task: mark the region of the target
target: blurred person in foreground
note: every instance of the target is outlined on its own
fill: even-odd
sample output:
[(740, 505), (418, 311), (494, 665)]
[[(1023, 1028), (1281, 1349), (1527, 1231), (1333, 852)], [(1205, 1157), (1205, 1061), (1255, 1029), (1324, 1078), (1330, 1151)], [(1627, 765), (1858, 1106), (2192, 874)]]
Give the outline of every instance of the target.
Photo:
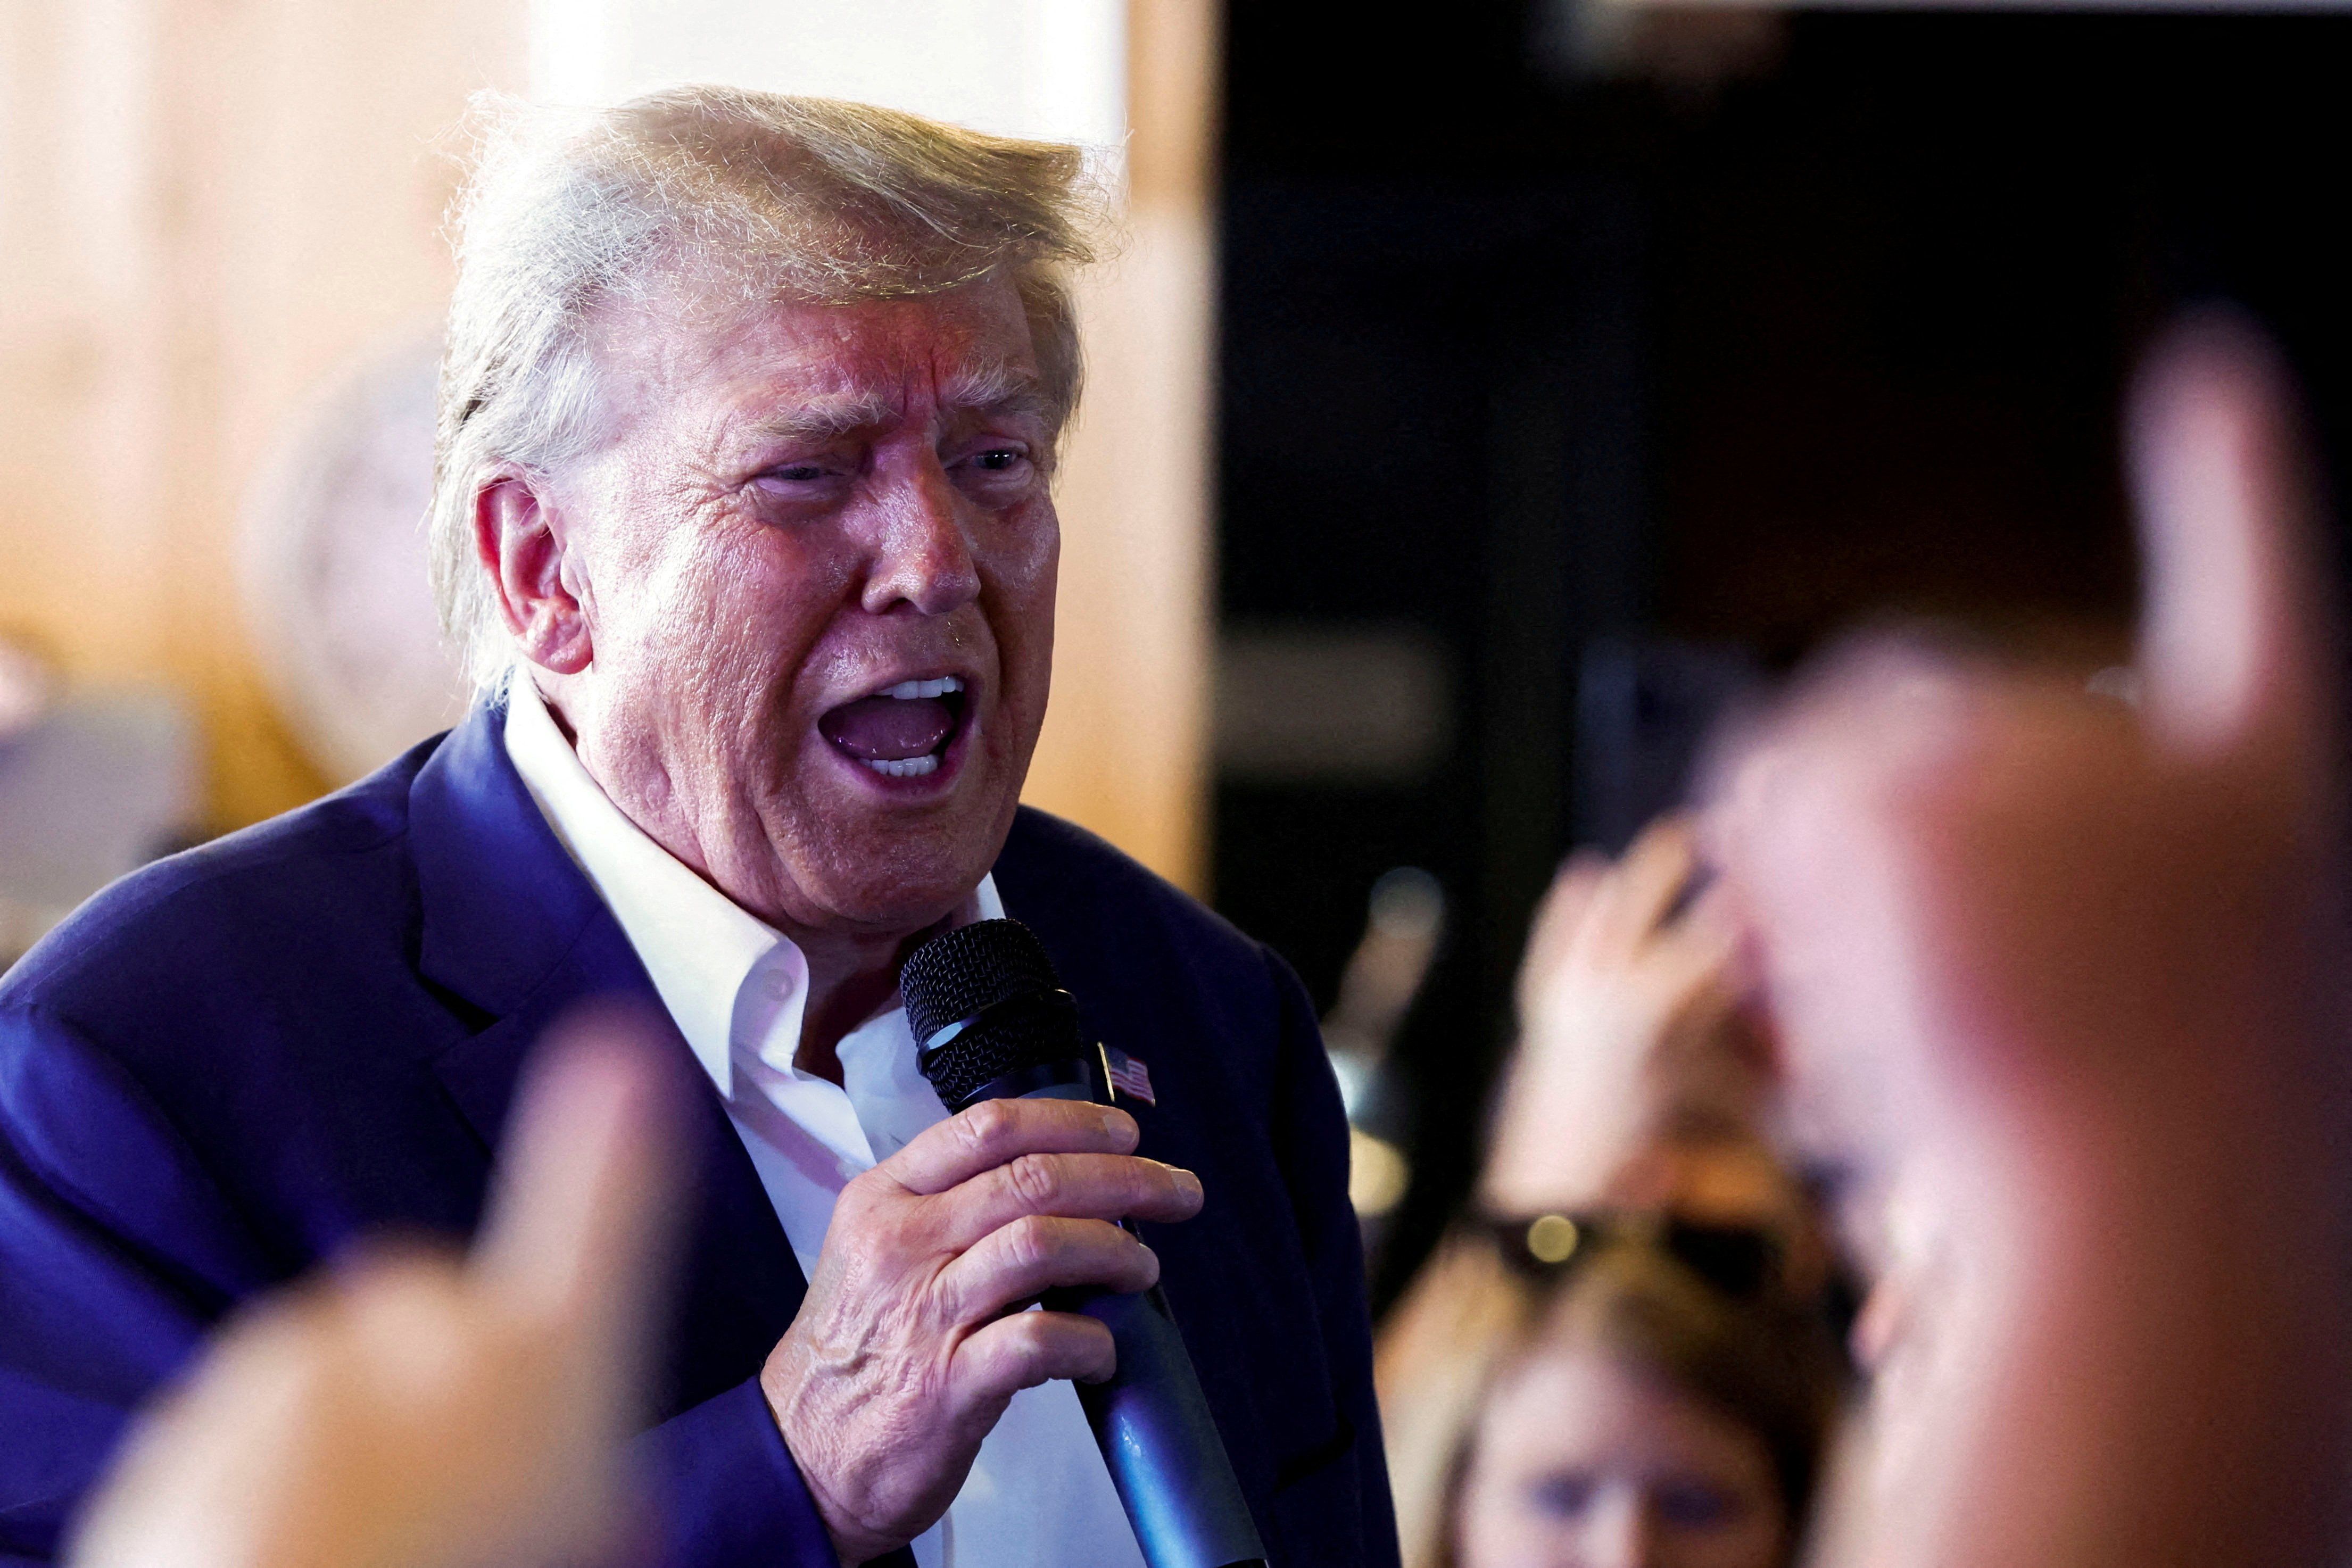
[(1800, 1136), (1841, 1179), (1841, 1207), (1874, 1280), (1861, 1335), (1874, 1364), (1864, 1464), (1842, 1481), (1823, 1561), (1880, 1568), (2342, 1564), (2352, 1333), (2344, 837), (2343, 686), (2319, 518), (2274, 353), (2238, 322), (2209, 317), (2177, 332), (2145, 370), (2126, 423), (2146, 572), (2135, 706), (2086, 694), (2081, 680), (1901, 641), (1856, 645), (1727, 746), (1715, 771), (1706, 838), (1753, 947)]
[(495, 1562), (510, 1568), (637, 1562), (633, 1479), (619, 1463), (621, 1437), (638, 1412), (648, 1312), (664, 1292), (676, 1260), (663, 1244), (676, 1183), (671, 1142), (677, 1086), (626, 1016), (563, 1023), (534, 1054), (502, 1152), (486, 1220), (467, 1258), (415, 1239), (384, 1239), (235, 1313), (186, 1377), (145, 1412), (75, 1532), (69, 1561), (78, 1568), (467, 1568)]
[(1816, 1216), (1760, 1126), (1769, 1085), (1760, 1045), (1739, 1012), (1735, 933), (1716, 895), (1692, 894), (1699, 867), (1690, 824), (1669, 820), (1647, 831), (1617, 865), (1582, 853), (1565, 869), (1536, 917), (1519, 983), (1519, 1041), (1502, 1090), (1473, 1219), (1456, 1227), (1382, 1332), (1377, 1367), (1406, 1568), (1785, 1568), (1798, 1553), (1843, 1380), (1822, 1301), (1829, 1256)]
[[(1856, 643), (1725, 743), (1712, 769), (1702, 835), (1720, 881), (1708, 896), (1738, 932), (1770, 1021), (1772, 1115), (1834, 1187), (1841, 1221), (1871, 1279), (1855, 1337), (1871, 1367), (1858, 1438), (1842, 1459), (1810, 1558), (1831, 1568), (2035, 1568), (2160, 1563), (2341, 1568), (2345, 1541), (2352, 1285), (2347, 1043), (2341, 674), (2315, 504), (2273, 351), (2234, 319), (2207, 317), (2177, 332), (2149, 361), (2126, 420), (2147, 580), (2134, 705), (2087, 694), (2082, 679), (1900, 639)], [(1613, 1162), (1671, 1096), (1595, 1092), (1583, 1084), (1525, 1124), (1560, 1146), (1523, 1186), (1501, 1159), (1486, 1195), (1517, 1205), (1553, 1191), (1675, 1190), (1679, 1159)], [(1406, 1525), (1468, 1556), (1478, 1455), (1433, 1490), (1405, 1402), (1393, 1395)], [(1444, 1333), (1442, 1272), (1393, 1332)], [(1507, 1375), (1494, 1401), (1531, 1452), (1546, 1414), (1517, 1414)], [(1590, 1390), (1574, 1414), (1556, 1396), (1554, 1446), (1583, 1429)]]
[[(460, 214), (431, 524), (436, 593), (480, 686), (469, 717), (350, 790), (119, 883), (54, 933), (0, 987), (0, 1555), (40, 1561), (137, 1403), (235, 1306), (387, 1226), (470, 1233), (522, 1051), (551, 1018), (600, 995), (658, 1009), (668, 1051), (699, 1079), (683, 1122), (682, 1286), (655, 1343), (649, 1428), (635, 1443), (671, 1562), (713, 1567), (894, 1561), (984, 1568), (1136, 1564), (1140, 1555), (1069, 1381), (1109, 1375), (1109, 1333), (1080, 1313), (1012, 1311), (1053, 1288), (1166, 1289), (1261, 1532), (1285, 1568), (1387, 1563), (1394, 1555), (1340, 1106), (1306, 996), (1281, 961), (1097, 839), (1017, 804), (1047, 700), (1059, 534), (1050, 484), (1080, 377), (1070, 283), (1097, 216), (1076, 149), (987, 136), (869, 106), (688, 87), (592, 113), (518, 116), (493, 135)], [(897, 982), (907, 952), (945, 927), (1009, 913), (1035, 930), (1097, 1037), (1147, 1064), (1152, 1093), (1120, 1111), (1055, 1100), (993, 1101), (950, 1120), (919, 1069)]]

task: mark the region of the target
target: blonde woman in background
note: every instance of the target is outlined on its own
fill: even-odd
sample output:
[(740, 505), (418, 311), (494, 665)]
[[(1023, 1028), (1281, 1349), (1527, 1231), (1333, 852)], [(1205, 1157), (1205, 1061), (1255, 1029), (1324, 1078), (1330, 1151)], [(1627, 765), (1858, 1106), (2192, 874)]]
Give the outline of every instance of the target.
[(1696, 857), (1686, 824), (1654, 826), (1616, 865), (1581, 856), (1564, 872), (1538, 916), (1520, 984), (1521, 1043), (1506, 1082), (1475, 1219), (1459, 1226), (1395, 1313), (1380, 1345), (1379, 1382), (1407, 1568), (1781, 1568), (1795, 1557), (1839, 1392), (1839, 1364), (1815, 1303), (1827, 1275), (1827, 1253), (1810, 1206), (1758, 1133), (1763, 1053), (1738, 1017), (1732, 932), (1705, 894), (1693, 895)]

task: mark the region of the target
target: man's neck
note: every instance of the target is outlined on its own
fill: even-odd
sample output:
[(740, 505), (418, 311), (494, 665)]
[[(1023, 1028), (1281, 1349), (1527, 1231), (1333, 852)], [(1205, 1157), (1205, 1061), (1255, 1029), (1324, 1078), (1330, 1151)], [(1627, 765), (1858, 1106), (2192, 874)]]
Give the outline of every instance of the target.
[(844, 1077), (837, 1052), (840, 1040), (889, 1005), (897, 993), (899, 969), (905, 956), (936, 927), (927, 926), (904, 937), (842, 939), (811, 936), (794, 936), (806, 956), (809, 978), (795, 1066), (839, 1085)]

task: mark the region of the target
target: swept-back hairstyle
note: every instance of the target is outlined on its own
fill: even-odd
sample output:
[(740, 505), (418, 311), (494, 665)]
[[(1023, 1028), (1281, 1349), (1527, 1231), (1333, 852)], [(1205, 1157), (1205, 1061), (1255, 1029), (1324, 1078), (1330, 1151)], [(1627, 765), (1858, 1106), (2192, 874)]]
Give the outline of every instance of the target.
[(1076, 404), (1082, 372), (1069, 275), (1092, 258), (1104, 207), (1080, 148), (992, 136), (872, 105), (688, 85), (590, 111), (485, 105), (481, 150), (452, 224), (458, 263), (439, 390), (434, 499), (428, 523), (432, 580), (443, 626), (480, 688), (499, 681), (509, 656), (491, 586), (476, 553), (473, 511), (479, 486), (503, 465), (543, 474), (593, 448), (600, 433), (589, 327), (601, 310), (646, 301), (665, 287), (717, 309), (782, 299), (826, 304), (933, 294), (994, 276), (1012, 280), (1026, 307), (1055, 433)]

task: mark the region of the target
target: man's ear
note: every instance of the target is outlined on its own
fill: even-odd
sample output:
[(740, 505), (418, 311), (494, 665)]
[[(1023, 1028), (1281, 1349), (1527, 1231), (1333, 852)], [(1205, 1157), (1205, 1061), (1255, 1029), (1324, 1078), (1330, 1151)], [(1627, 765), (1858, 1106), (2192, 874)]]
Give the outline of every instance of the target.
[(555, 674), (572, 674), (586, 668), (593, 656), (589, 618), (578, 591), (584, 583), (578, 561), (568, 560), (569, 538), (564, 517), (537, 477), (510, 470), (489, 480), (477, 492), (474, 509), (478, 555), (490, 576), (503, 618), (529, 660)]

